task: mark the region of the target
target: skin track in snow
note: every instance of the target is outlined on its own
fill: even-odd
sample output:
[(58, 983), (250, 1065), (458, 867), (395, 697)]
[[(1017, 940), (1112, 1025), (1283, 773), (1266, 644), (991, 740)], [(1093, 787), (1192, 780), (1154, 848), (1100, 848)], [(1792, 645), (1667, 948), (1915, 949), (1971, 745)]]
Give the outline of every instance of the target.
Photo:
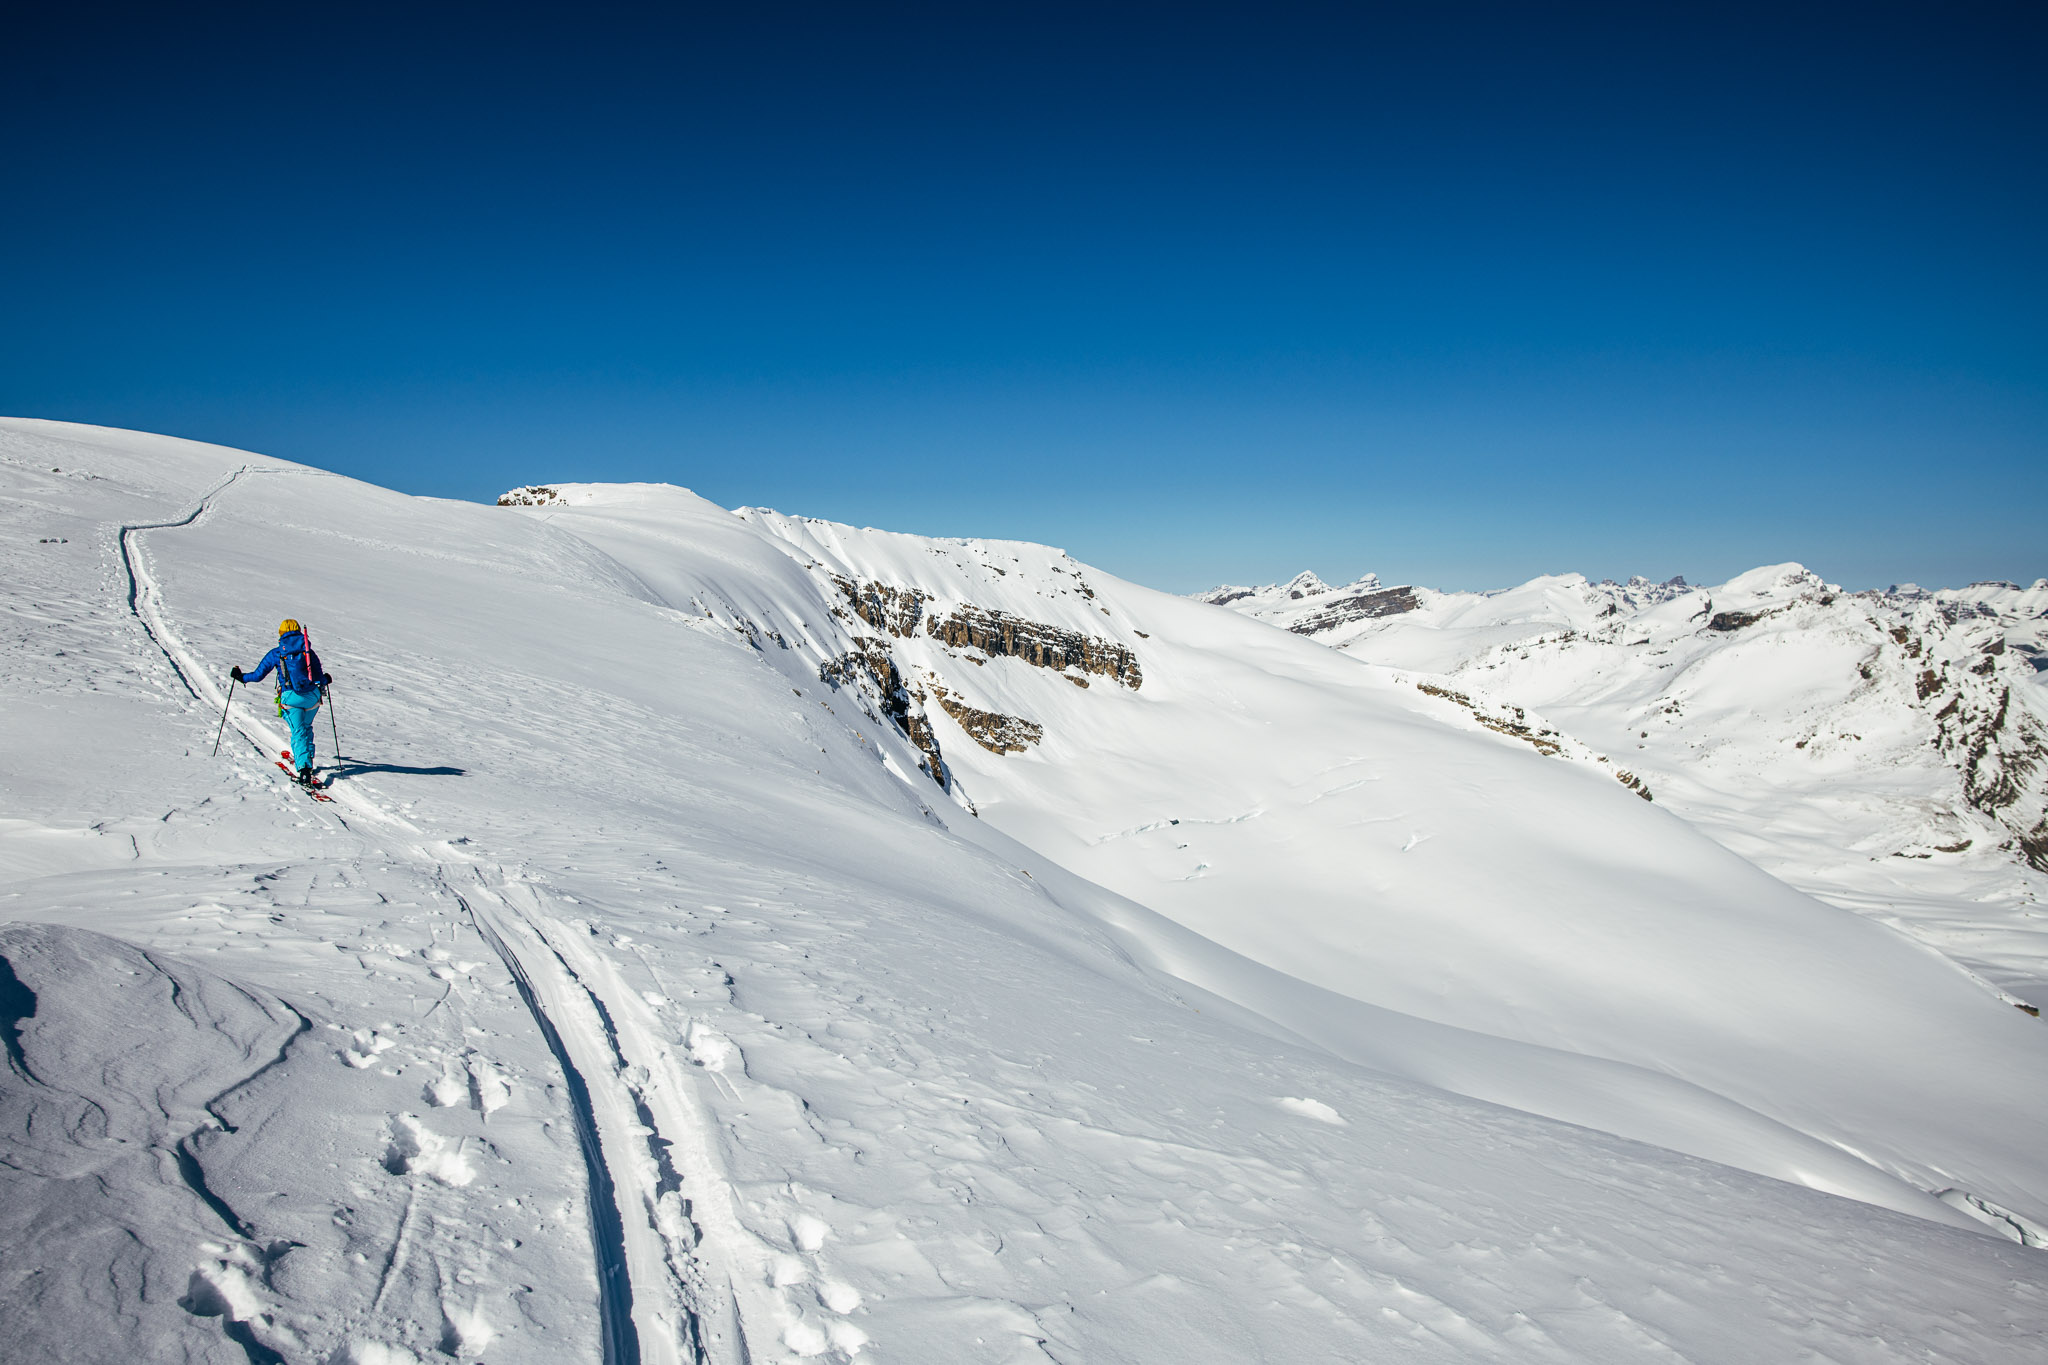
[(597, 1253), (604, 1365), (639, 1365), (641, 1354), (633, 1317), (632, 1285), (627, 1265), (624, 1228), (619, 1214), (617, 1194), (604, 1158), (589, 1088), (518, 959), (493, 926), (479, 918), (469, 902), (456, 893), (455, 900), (510, 973), (522, 999), (554, 1056), (566, 1084), (591, 1193), (592, 1239)]

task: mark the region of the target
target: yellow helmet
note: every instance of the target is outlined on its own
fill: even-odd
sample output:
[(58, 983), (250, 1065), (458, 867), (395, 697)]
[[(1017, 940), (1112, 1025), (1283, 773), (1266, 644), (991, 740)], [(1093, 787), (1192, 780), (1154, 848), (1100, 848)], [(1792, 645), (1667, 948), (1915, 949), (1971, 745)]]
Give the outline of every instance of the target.
[(280, 623), (278, 630), (280, 636), (302, 630), (300, 624), (296, 619), (287, 618)]

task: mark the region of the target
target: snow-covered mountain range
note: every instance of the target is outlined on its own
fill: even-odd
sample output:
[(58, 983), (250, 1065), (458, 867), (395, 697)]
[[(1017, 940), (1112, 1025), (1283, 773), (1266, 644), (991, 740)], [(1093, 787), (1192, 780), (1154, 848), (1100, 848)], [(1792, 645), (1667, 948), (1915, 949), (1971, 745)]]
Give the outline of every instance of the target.
[[(1793, 832), (1744, 826), (1753, 739), (1715, 749), (1705, 726), (1761, 668), (1719, 637), (1829, 655), (1794, 628), (1845, 599), (1786, 575), (1717, 597), (1703, 629), (1680, 585), (1618, 589), (1580, 625), (1460, 616), (1453, 596), (1301, 581), (1217, 607), (1130, 585), (1041, 545), (912, 537), (709, 503), (677, 487), (556, 485), (515, 490), (498, 508), (413, 498), (253, 454), (133, 433), (13, 419), (0, 424), (0, 717), (0, 1034), (7, 1350), (45, 1360), (933, 1361), (1472, 1360), (2031, 1359), (2048, 1319), (2048, 1159), (2040, 1152), (2048, 1026), (2030, 1014), (2022, 949), (1930, 952), (1925, 907), (1888, 915), (1808, 876)], [(1944, 814), (1978, 833), (1878, 867), (2026, 889), (2024, 721), (1975, 719), (1994, 686), (2021, 697), (2025, 594), (1994, 621), (1929, 596), (1890, 647), (1963, 699), (1912, 704), (1957, 737), (1918, 760), (2021, 795)], [(333, 801), (317, 804), (276, 769), (282, 729), (266, 697), (227, 689), (286, 615), (305, 622), (338, 684), (323, 728)], [(1551, 654), (1679, 709), (1630, 750), (1567, 701), (1507, 684)], [(1816, 714), (1797, 761), (1832, 761), (1848, 824), (1892, 819), (1933, 767), (1865, 795), (1857, 742), (1907, 749), (1872, 692), (1866, 741)], [(1373, 659), (1398, 628), (1463, 653)], [(1823, 776), (1781, 808), (1822, 811)]]
[(2048, 1007), (2048, 673), (2048, 579), (2026, 587), (1996, 581), (1932, 593), (1911, 585), (1848, 594), (1793, 563), (1756, 569), (1715, 587), (1551, 576), (1495, 593), (1443, 593), (1420, 587), (1384, 588), (1374, 575), (1335, 589), (1307, 573), (1282, 586), (1217, 589), (1199, 596), (1436, 686), (1460, 690), (1482, 709), (1594, 747), (1641, 778), (1646, 790), (1723, 843), (1805, 891), (1901, 927), (2037, 1008)]

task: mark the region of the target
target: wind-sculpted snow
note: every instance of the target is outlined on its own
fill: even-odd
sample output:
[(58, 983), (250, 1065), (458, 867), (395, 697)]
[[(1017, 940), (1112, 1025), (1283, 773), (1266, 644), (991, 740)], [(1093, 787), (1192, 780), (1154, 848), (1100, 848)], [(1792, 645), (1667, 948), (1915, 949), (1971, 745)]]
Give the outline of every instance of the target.
[[(199, 1155), (207, 1138), (224, 1131), (221, 1101), (278, 1062), (307, 1025), (290, 1007), (270, 996), (89, 931), (55, 926), (0, 924), (0, 1028), (7, 1032), (8, 1082), (0, 1092), (0, 1130), (8, 1135), (0, 1176), (0, 1231), (13, 1265), (5, 1353), (9, 1359), (170, 1359), (203, 1354), (220, 1332), (197, 1318), (223, 1318), (232, 1330), (257, 1315), (261, 1275), (294, 1248), (253, 1246), (248, 1222), (208, 1182)], [(170, 1231), (181, 1224), (251, 1249), (249, 1256), (192, 1265), (192, 1242)], [(166, 1311), (182, 1289), (184, 1313)]]
[[(0, 423), (0, 955), (7, 1112), (0, 1319), (23, 1358), (353, 1361), (1217, 1360), (2031, 1360), (2048, 1317), (2039, 1253), (2008, 1239), (2039, 1223), (2040, 1025), (1886, 929), (1791, 893), (1568, 750), (1550, 759), (1457, 706), (1293, 635), (1121, 583), (1041, 546), (907, 538), (712, 506), (676, 488), (554, 485), (551, 499), (502, 509), (413, 499), (239, 452), (56, 423)], [(219, 760), (209, 756), (231, 663), (251, 664), (281, 616), (308, 621), (337, 680), (333, 804), (311, 803), (272, 766), (280, 731), (264, 697), (236, 692)], [(838, 618), (836, 577), (926, 594), (926, 616), (976, 608), (1131, 650), (1144, 687)], [(1042, 727), (1036, 744), (993, 753), (932, 706), (952, 793), (873, 693), (819, 675), (877, 641), (903, 684)]]

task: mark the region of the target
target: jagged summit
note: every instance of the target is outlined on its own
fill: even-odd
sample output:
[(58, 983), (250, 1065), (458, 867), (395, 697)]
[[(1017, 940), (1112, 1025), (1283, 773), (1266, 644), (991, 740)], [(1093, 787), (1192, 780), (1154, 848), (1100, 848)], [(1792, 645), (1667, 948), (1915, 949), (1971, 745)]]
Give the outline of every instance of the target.
[(1379, 588), (1378, 575), (1369, 573), (1342, 589), (1334, 588), (1327, 584), (1312, 570), (1305, 570), (1284, 584), (1270, 584), (1256, 587), (1225, 585), (1190, 595), (1194, 600), (1215, 604), (1226, 604), (1248, 600), (1263, 604), (1273, 602), (1297, 602), (1344, 590), (1370, 590)]
[(1410, 587), (1383, 588), (1377, 575), (1369, 573), (1342, 587), (1331, 587), (1311, 571), (1305, 571), (1285, 584), (1245, 587), (1225, 586), (1192, 595), (1192, 600), (1230, 608), (1242, 614), (1279, 624), (1298, 634), (1319, 634), (1358, 622), (1412, 610), (1417, 602)]
[(1683, 575), (1676, 575), (1669, 579), (1659, 582), (1640, 575), (1632, 575), (1624, 584), (1610, 578), (1601, 580), (1600, 587), (1625, 587), (1638, 592), (1658, 588), (1681, 591), (1688, 587)]
[(1305, 570), (1288, 583), (1282, 590), (1289, 598), (1298, 600), (1303, 597), (1321, 594), (1329, 591), (1328, 586), (1312, 571)]

